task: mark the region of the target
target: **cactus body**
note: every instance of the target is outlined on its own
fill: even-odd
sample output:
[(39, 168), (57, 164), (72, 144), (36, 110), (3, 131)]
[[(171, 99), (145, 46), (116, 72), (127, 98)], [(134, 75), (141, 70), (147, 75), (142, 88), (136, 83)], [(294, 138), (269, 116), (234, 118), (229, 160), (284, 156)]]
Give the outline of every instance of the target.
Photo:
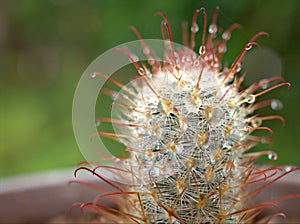
[[(256, 189), (247, 189), (254, 183), (266, 181), (280, 171), (275, 169), (259, 170), (252, 165), (258, 157), (265, 154), (271, 159), (276, 159), (276, 154), (270, 151), (253, 153), (248, 150), (258, 143), (268, 143), (270, 139), (253, 135), (254, 130), (264, 130), (272, 133), (271, 129), (261, 126), (264, 120), (278, 119), (284, 122), (281, 116), (259, 116), (255, 110), (275, 104), (275, 100), (257, 102), (257, 98), (271, 90), (289, 84), (283, 82), (281, 77), (270, 78), (254, 84), (246, 89), (240, 87), (245, 75), (240, 75), (242, 58), (246, 52), (252, 48), (257, 38), (267, 34), (262, 32), (254, 36), (244, 47), (231, 66), (227, 67), (222, 64), (222, 56), (226, 50), (226, 45), (231, 33), (238, 25), (234, 24), (222, 33), (216, 24), (218, 9), (214, 12), (214, 16), (206, 36), (206, 12), (204, 8), (196, 11), (193, 18), (191, 32), (191, 40), (184, 43), (190, 50), (194, 50), (196, 32), (198, 31), (196, 21), (197, 15), (201, 10), (204, 14), (204, 26), (199, 54), (192, 53), (184, 48), (176, 49), (173, 44), (168, 20), (164, 14), (158, 13), (164, 18), (163, 31), (166, 42), (164, 63), (155, 62), (155, 53), (140, 39), (143, 49), (149, 60), (149, 66), (135, 62), (129, 51), (120, 50), (127, 55), (136, 68), (140, 78), (123, 87), (114, 100), (113, 111), (114, 117), (110, 120), (115, 126), (115, 132), (118, 140), (124, 144), (129, 154), (129, 158), (119, 160), (124, 164), (117, 174), (122, 178), (129, 180), (131, 184), (121, 188), (111, 184), (118, 193), (105, 195), (116, 201), (118, 210), (99, 205), (100, 196), (92, 203), (83, 204), (82, 207), (91, 207), (99, 213), (104, 214), (108, 222), (129, 223), (247, 223), (252, 221), (264, 207), (268, 207), (271, 203), (252, 205), (252, 198), (269, 184), (267, 183)], [(99, 134), (108, 137), (103, 132)], [(136, 29), (132, 28), (140, 36)]]

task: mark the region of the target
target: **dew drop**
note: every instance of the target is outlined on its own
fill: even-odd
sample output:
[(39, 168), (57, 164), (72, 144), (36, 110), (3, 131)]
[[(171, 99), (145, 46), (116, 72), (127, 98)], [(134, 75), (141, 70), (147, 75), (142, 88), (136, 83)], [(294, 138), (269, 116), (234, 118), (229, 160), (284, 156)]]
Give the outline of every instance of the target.
[(226, 31), (222, 34), (222, 38), (225, 40), (229, 40), (231, 37), (231, 36), (230, 32)]
[(194, 23), (196, 24), (193, 24), (192, 28), (191, 26), (191, 32), (196, 33), (199, 31), (199, 27), (198, 24)]
[(277, 110), (281, 110), (283, 107), (283, 105), (281, 101), (276, 99), (274, 100), (272, 100), (271, 105), (270, 105), (272, 110), (277, 111)]
[(90, 78), (95, 78), (97, 75), (94, 71), (90, 76)]
[(204, 55), (206, 52), (206, 47), (203, 45), (201, 45), (199, 49), (199, 53), (200, 55)]
[(214, 59), (214, 55), (212, 54), (208, 54), (206, 55), (205, 56), (205, 61), (212, 61)]
[(144, 75), (145, 72), (143, 68), (141, 67), (139, 67), (138, 72), (139, 74)]
[(274, 152), (270, 152), (268, 155), (268, 159), (271, 160), (277, 160), (278, 157), (276, 153)]
[(118, 97), (118, 93), (115, 92), (111, 94), (111, 96), (112, 100), (116, 100)]
[(96, 121), (96, 123), (95, 123), (98, 128), (101, 124), (101, 122), (100, 121)]
[(252, 44), (248, 43), (245, 48), (246, 51), (248, 51), (252, 48)]
[(225, 53), (227, 50), (227, 48), (225, 44), (221, 44), (218, 48), (219, 53)]
[(193, 66), (199, 67), (200, 62), (197, 58), (197, 60), (195, 60), (193, 64), (195, 65)]
[(255, 127), (259, 127), (261, 125), (262, 121), (258, 119), (255, 119), (251, 121), (252, 126)]
[(237, 72), (241, 71), (242, 65), (241, 67), (241, 63), (237, 63), (235, 67), (236, 72)]
[(268, 88), (269, 87), (266, 79), (262, 79), (261, 81), (260, 79), (259, 85), (263, 86), (260, 88), (263, 89), (263, 90)]
[(247, 102), (245, 103), (251, 104), (255, 102), (255, 95), (251, 94), (250, 95), (246, 97), (245, 101)]
[(130, 56), (131, 58), (130, 62), (132, 60), (134, 62), (138, 62), (139, 60), (138, 56), (134, 54), (131, 53)]
[(287, 172), (288, 172), (294, 169), (295, 167), (296, 169), (295, 165), (287, 165), (284, 167), (284, 171)]
[(149, 47), (145, 46), (143, 49), (143, 53), (146, 55), (150, 54), (150, 50)]
[(219, 68), (220, 66), (221, 65), (217, 62), (216, 61), (213, 65), (214, 68)]
[(217, 32), (217, 25), (215, 24), (211, 24), (209, 27), (209, 33), (214, 34)]
[(223, 145), (223, 150), (227, 150), (231, 148), (232, 148), (233, 144), (232, 146), (232, 143), (228, 142), (225, 142)]

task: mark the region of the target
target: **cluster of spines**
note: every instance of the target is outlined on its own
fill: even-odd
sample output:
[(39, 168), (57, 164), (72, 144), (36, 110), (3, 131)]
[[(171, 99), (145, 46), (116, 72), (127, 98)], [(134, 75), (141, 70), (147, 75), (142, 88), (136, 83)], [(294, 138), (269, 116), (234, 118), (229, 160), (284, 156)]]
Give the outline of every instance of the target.
[[(196, 22), (198, 13), (202, 11), (204, 15), (204, 23), (201, 44), (199, 51), (199, 57), (194, 58), (185, 51), (174, 48), (170, 27), (167, 17), (162, 13), (156, 13), (164, 18), (162, 25), (163, 36), (170, 44), (166, 46), (165, 59), (168, 63), (161, 64), (155, 60), (154, 54), (144, 42), (139, 32), (134, 27), (130, 27), (139, 37), (143, 49), (149, 61), (150, 69), (143, 63), (141, 67), (134, 59), (131, 53), (123, 49), (118, 49), (128, 57), (136, 68), (146, 87), (159, 101), (164, 117), (173, 115), (173, 119), (180, 117), (179, 108), (174, 106), (174, 102), (158, 90), (149, 74), (159, 76), (163, 74), (171, 76), (184, 91), (188, 85), (192, 85), (189, 94), (190, 100), (196, 104), (199, 97), (206, 103), (202, 110), (202, 116), (208, 123), (214, 115), (216, 107), (223, 104), (230, 113), (218, 114), (218, 119), (225, 119), (226, 123), (234, 122), (242, 124), (230, 125), (225, 124), (220, 127), (224, 138), (231, 138), (231, 145), (226, 148), (216, 147), (213, 151), (213, 155), (206, 158), (214, 158), (215, 163), (200, 162), (206, 156), (201, 154), (201, 148), (214, 134), (199, 130), (196, 137), (196, 143), (199, 147), (199, 152), (191, 148), (188, 156), (185, 152), (176, 154), (177, 158), (182, 160), (177, 170), (158, 177), (149, 172), (145, 178), (139, 176), (139, 170), (152, 165), (156, 168), (166, 167), (153, 165), (141, 160), (146, 157), (155, 154), (155, 150), (139, 150), (126, 146), (131, 155), (127, 161), (124, 169), (98, 165), (94, 170), (87, 168), (79, 168), (76, 172), (81, 169), (88, 170), (111, 186), (116, 192), (106, 192), (95, 199), (93, 203), (74, 204), (74, 206), (88, 207), (116, 222), (157, 223), (211, 223), (234, 222), (246, 223), (253, 220), (265, 207), (273, 207), (273, 203), (300, 195), (295, 195), (279, 198), (255, 205), (250, 204), (254, 197), (266, 187), (277, 180), (298, 169), (293, 167), (287, 171), (282, 173), (282, 169), (276, 168), (261, 170), (252, 166), (258, 157), (266, 154), (271, 159), (277, 159), (277, 154), (271, 151), (248, 153), (249, 149), (258, 143), (271, 143), (269, 138), (254, 136), (249, 134), (255, 130), (265, 130), (273, 134), (271, 128), (259, 126), (266, 120), (279, 119), (284, 125), (284, 119), (277, 115), (261, 117), (252, 114), (256, 110), (269, 106), (276, 101), (268, 100), (253, 104), (256, 98), (272, 90), (285, 85), (290, 86), (286, 81), (268, 88), (271, 83), (283, 81), (281, 77), (270, 78), (254, 84), (242, 91), (241, 86), (245, 73), (240, 78), (236, 75), (241, 69), (241, 61), (246, 52), (254, 45), (259, 45), (255, 42), (258, 37), (268, 34), (264, 32), (258, 33), (247, 43), (231, 66), (223, 69), (221, 64), (222, 56), (226, 50), (226, 43), (229, 39), (231, 32), (240, 26), (236, 23), (223, 32), (221, 40), (214, 39), (219, 29), (216, 24), (218, 9), (215, 10), (212, 22), (208, 29), (208, 35), (206, 35), (207, 23), (206, 9), (195, 10), (192, 22), (190, 43), (188, 43), (187, 23), (183, 23), (183, 44), (193, 50), (195, 46), (195, 34), (199, 28)], [(129, 120), (131, 114), (138, 113), (146, 115), (146, 111), (141, 111), (136, 108), (135, 100), (141, 100), (133, 90), (99, 72), (94, 72), (91, 77), (100, 76), (108, 79), (121, 88), (124, 92), (119, 95), (119, 102), (114, 103)], [(216, 77), (214, 81), (218, 81), (218, 88), (216, 92), (221, 94), (211, 102), (211, 98), (216, 97), (213, 93), (205, 93), (204, 88), (201, 84), (206, 75), (205, 67), (209, 69)], [(98, 169), (105, 169), (124, 178), (132, 177), (132, 184), (122, 188), (97, 173)], [(138, 123), (124, 121), (124, 117), (115, 119), (109, 118), (99, 118), (96, 122), (111, 122), (116, 125), (125, 127), (129, 130), (141, 130), (146, 128)], [(94, 136), (98, 135), (115, 139), (124, 139), (125, 145), (139, 137), (143, 140), (143, 135), (133, 136), (127, 134), (99, 132)], [(119, 209), (110, 208), (99, 204), (100, 199), (108, 196), (118, 200)], [(183, 74), (198, 68), (195, 82), (187, 82)], [(158, 152), (175, 151), (174, 141), (165, 142), (168, 149), (160, 148)], [(263, 182), (257, 189), (248, 190), (250, 186)], [(132, 96), (131, 100), (124, 100), (122, 94)], [(175, 130), (173, 126), (169, 126), (168, 135)], [(148, 109), (149, 105), (145, 101), (143, 109)], [(240, 120), (232, 121), (237, 115)], [(269, 221), (273, 216), (264, 220)], [(136, 87), (137, 91), (142, 90)], [(112, 92), (108, 93), (118, 95)]]

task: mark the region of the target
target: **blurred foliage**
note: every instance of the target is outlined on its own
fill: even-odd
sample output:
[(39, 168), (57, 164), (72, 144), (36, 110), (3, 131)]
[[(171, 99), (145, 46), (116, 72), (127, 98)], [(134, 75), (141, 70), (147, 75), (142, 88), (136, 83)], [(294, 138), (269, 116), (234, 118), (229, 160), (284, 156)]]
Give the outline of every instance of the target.
[[(270, 1), (250, 0), (241, 1), (231, 0), (224, 1), (220, 0), (201, 1), (191, 0), (154, 0), (150, 1), (142, 0), (84, 0), (33, 0), (29, 1), (9, 0), (2, 0), (0, 4), (0, 136), (0, 176), (74, 165), (83, 160), (73, 135), (71, 117), (72, 101), (77, 82), (85, 69), (95, 58), (106, 50), (122, 43), (136, 39), (135, 35), (129, 29), (130, 24), (136, 26), (145, 38), (160, 38), (160, 23), (162, 19), (158, 16), (154, 16), (154, 12), (161, 11), (167, 15), (170, 21), (175, 42), (181, 42), (181, 21), (186, 20), (190, 21), (194, 10), (202, 6), (206, 7), (210, 18), (215, 7), (220, 5), (220, 14), (217, 22), (224, 28), (235, 22), (242, 24), (243, 28), (234, 32), (228, 46), (229, 51), (224, 57), (230, 64), (240, 51), (245, 43), (258, 31), (266, 31), (270, 34), (270, 38), (260, 38), (258, 43), (272, 49), (280, 55), (284, 63), (284, 78), (293, 84), (290, 92), (283, 88), (275, 91), (268, 96), (279, 97), (284, 103), (284, 110), (275, 113), (282, 115), (286, 118), (287, 124), (283, 129), (277, 121), (267, 122), (275, 130), (274, 143), (271, 147), (279, 154), (278, 164), (293, 163), (300, 165), (299, 149), (300, 141), (300, 121), (299, 117), (300, 105), (300, 54), (300, 28), (298, 16), (300, 9), (300, 1), (296, 0), (283, 1), (277, 0)], [(199, 15), (199, 25), (204, 20)], [(266, 113), (272, 114), (273, 112), (267, 109)]]

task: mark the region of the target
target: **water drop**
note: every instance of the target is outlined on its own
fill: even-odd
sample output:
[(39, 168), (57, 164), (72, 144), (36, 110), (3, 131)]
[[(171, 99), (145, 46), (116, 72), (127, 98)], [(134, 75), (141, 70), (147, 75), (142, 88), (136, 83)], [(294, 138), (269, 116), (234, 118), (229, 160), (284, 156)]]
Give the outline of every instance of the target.
[(237, 63), (235, 67), (236, 72), (237, 72), (241, 71), (242, 65), (241, 67), (241, 63)]
[(212, 61), (214, 59), (214, 55), (212, 54), (206, 54), (204, 58), (206, 62), (207, 61)]
[(260, 79), (259, 85), (263, 86), (261, 87), (263, 90), (268, 88), (268, 83), (266, 79), (262, 79), (261, 81)]
[(270, 105), (272, 110), (276, 110), (274, 111), (281, 110), (283, 107), (283, 105), (281, 101), (276, 99), (274, 100), (272, 100), (271, 105)]
[(245, 98), (246, 103), (251, 104), (255, 102), (255, 95), (251, 94)]
[(204, 55), (206, 52), (206, 47), (203, 45), (201, 45), (199, 49), (199, 53), (200, 55)]
[(146, 55), (150, 54), (150, 50), (149, 47), (145, 46), (143, 49), (143, 53)]
[(262, 121), (258, 119), (255, 119), (251, 121), (252, 126), (255, 127), (259, 127), (261, 125)]
[(226, 142), (223, 144), (223, 148), (221, 149), (226, 150), (231, 149), (233, 145), (231, 142)]
[(277, 160), (278, 157), (276, 153), (274, 152), (270, 152), (268, 155), (268, 159), (271, 160)]
[(191, 26), (191, 32), (196, 33), (199, 31), (199, 27), (198, 24), (194, 23), (196, 24), (193, 24), (192, 28)]
[(221, 44), (218, 48), (219, 53), (225, 53), (227, 50), (227, 48), (225, 44)]
[(252, 44), (248, 43), (245, 48), (246, 51), (248, 51), (252, 48)]
[(211, 24), (209, 27), (209, 33), (214, 34), (217, 32), (217, 25), (215, 24)]
[(198, 67), (200, 63), (201, 62), (197, 59), (198, 60), (195, 60), (193, 64), (194, 64), (194, 66)]
[(131, 58), (130, 62), (132, 60), (134, 62), (138, 62), (139, 60), (138, 56), (134, 54), (131, 53), (130, 56)]
[(138, 72), (140, 75), (144, 75), (145, 72), (143, 68), (141, 67), (139, 67)]
[(221, 65), (217, 62), (216, 61), (213, 65), (214, 68), (219, 68), (220, 66)]
[(118, 93), (114, 92), (111, 94), (111, 96), (112, 100), (116, 100), (118, 97)]
[(91, 78), (95, 78), (97, 75), (94, 71), (90, 76)]
[(229, 40), (231, 36), (230, 32), (226, 31), (222, 34), (222, 38), (225, 40)]
[(284, 167), (284, 171), (287, 172), (288, 172), (294, 169), (295, 168), (297, 167), (294, 165), (287, 165)]
[(95, 123), (98, 128), (101, 124), (101, 122), (100, 121), (96, 121), (96, 123)]

